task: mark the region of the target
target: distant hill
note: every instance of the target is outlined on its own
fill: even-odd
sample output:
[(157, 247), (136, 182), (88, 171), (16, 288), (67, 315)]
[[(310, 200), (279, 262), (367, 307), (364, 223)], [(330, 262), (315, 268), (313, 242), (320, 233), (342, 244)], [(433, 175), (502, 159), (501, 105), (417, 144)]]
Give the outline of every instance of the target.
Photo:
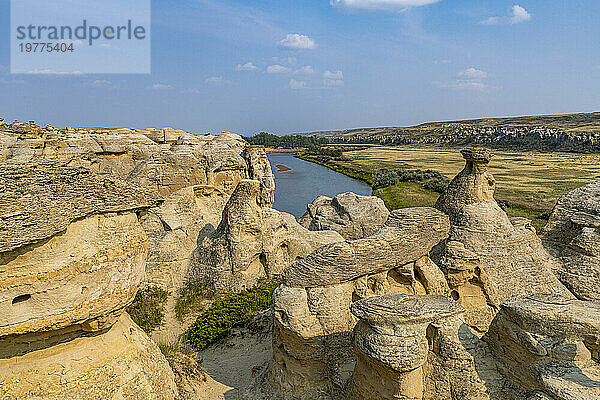
[(429, 144), (464, 146), (465, 145), (483, 145), (496, 148), (527, 150), (589, 152), (600, 153), (600, 112), (590, 113), (494, 118), (426, 123), (411, 127), (389, 127), (363, 128), (335, 131), (323, 131), (306, 133), (303, 135), (329, 139), (333, 143), (377, 144), (384, 145)]

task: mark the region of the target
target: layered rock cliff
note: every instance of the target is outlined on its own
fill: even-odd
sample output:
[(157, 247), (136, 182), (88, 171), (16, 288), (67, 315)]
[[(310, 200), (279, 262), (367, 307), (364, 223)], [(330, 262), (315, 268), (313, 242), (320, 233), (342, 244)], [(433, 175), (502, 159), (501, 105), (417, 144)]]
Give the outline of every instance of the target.
[(101, 128), (71, 128), (57, 129), (51, 126), (40, 127), (32, 123), (14, 123), (9, 125), (3, 124), (0, 128), (0, 159), (6, 164), (27, 165), (38, 160), (49, 160), (61, 162), (72, 167), (81, 167), (93, 172), (144, 188), (158, 200), (140, 213), (140, 221), (149, 241), (144, 286), (157, 286), (169, 292), (165, 322), (153, 335), (157, 340), (172, 341), (185, 327), (175, 318), (173, 310), (178, 293), (191, 278), (192, 255), (199, 242), (219, 226), (225, 205), (240, 181), (244, 179), (255, 179), (260, 182), (258, 193), (262, 206), (269, 208), (273, 201), (274, 181), (264, 148), (250, 145), (237, 135), (229, 133), (214, 135), (195, 135), (171, 128), (138, 130)]
[(156, 345), (129, 318), (124, 309), (132, 300), (143, 279), (148, 243), (137, 214), (153, 206), (157, 200), (151, 193), (105, 176), (99, 176), (84, 168), (73, 168), (54, 162), (31, 163), (0, 165), (0, 216), (2, 220), (0, 258), (0, 392), (3, 398), (37, 399), (144, 398), (173, 399), (177, 392), (172, 371)]

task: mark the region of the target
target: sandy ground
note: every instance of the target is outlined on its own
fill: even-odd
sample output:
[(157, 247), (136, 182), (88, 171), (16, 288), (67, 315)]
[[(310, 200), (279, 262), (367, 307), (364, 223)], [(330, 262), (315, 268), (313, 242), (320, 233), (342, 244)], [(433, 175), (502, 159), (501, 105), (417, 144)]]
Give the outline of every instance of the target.
[(242, 399), (241, 393), (248, 389), (270, 360), (272, 352), (272, 338), (271, 334), (272, 314), (264, 313), (254, 318), (252, 322), (243, 327), (233, 329), (227, 337), (220, 342), (209, 347), (199, 354), (202, 360), (201, 365), (208, 373), (214, 382), (208, 381), (206, 385), (206, 396), (202, 400), (214, 399), (235, 400)]

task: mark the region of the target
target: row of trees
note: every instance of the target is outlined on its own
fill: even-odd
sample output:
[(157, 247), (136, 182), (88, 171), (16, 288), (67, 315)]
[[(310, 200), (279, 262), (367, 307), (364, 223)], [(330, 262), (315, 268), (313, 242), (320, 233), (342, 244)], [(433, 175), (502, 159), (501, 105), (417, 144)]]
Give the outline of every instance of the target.
[(264, 145), (265, 147), (280, 148), (292, 148), (321, 146), (328, 144), (328, 140), (323, 138), (310, 137), (301, 135), (294, 135), (278, 136), (264, 132), (263, 132), (251, 137), (246, 137), (245, 140), (251, 144), (256, 145)]

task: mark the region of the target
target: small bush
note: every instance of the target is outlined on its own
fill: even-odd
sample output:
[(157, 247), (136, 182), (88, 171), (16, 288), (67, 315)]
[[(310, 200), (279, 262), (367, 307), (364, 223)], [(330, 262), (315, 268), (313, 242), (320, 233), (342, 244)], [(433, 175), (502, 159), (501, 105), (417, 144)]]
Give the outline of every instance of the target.
[(263, 282), (251, 289), (245, 290), (239, 293), (226, 296), (214, 302), (210, 308), (203, 312), (193, 325), (189, 328), (188, 335), (189, 342), (197, 350), (201, 350), (225, 336), (230, 329), (235, 326), (247, 321), (251, 316), (256, 314), (269, 308), (271, 303), (272, 294), (275, 289), (281, 283), (275, 280), (268, 282)]
[(137, 292), (133, 303), (127, 307), (127, 311), (135, 323), (147, 333), (149, 333), (161, 324), (163, 320), (168, 293), (162, 289), (157, 287), (146, 287), (148, 288), (141, 289)]
[(175, 306), (175, 313), (178, 320), (183, 321), (184, 316), (197, 309), (198, 305), (205, 299), (214, 299), (216, 292), (214, 282), (208, 278), (198, 281), (189, 282), (179, 291)]
[(393, 186), (399, 182), (398, 174), (394, 171), (392, 171), (385, 169), (380, 169), (373, 179), (373, 186), (372, 184), (373, 189), (377, 189), (385, 187)]
[(381, 169), (375, 176), (373, 180), (373, 188), (374, 190), (396, 185), (401, 182), (423, 182), (422, 186), (424, 189), (440, 193), (445, 191), (450, 181), (449, 179), (439, 172), (434, 170), (409, 170), (401, 169), (393, 171), (385, 169)]
[(444, 179), (440, 179), (438, 178), (427, 181), (422, 185), (424, 189), (436, 192), (441, 194), (442, 193), (446, 190), (450, 182), (451, 181), (444, 177)]

